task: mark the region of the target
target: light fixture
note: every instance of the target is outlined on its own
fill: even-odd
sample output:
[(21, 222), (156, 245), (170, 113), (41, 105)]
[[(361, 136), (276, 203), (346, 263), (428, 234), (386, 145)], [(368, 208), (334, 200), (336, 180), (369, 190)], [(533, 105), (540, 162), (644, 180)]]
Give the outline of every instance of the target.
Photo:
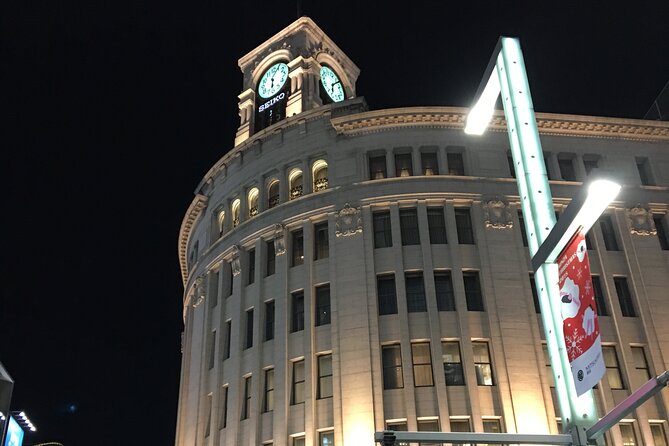
[(500, 86), (498, 77), (496, 72), (491, 72), (485, 87), (476, 104), (471, 108), (469, 113), (466, 118), (465, 133), (472, 135), (482, 135), (485, 131), (493, 115), (495, 104), (500, 93)]

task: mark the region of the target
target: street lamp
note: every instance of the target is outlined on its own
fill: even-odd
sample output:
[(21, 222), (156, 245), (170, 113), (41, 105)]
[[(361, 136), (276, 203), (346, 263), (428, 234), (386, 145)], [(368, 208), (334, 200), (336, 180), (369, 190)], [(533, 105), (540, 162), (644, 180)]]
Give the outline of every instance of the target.
[(555, 214), (522, 53), (518, 39), (500, 36), (476, 95), (476, 101), (466, 119), (465, 132), (469, 134), (482, 135), (493, 115), (496, 102), (501, 93), (513, 161), (523, 214), (525, 218), (528, 246), (532, 259), (546, 340), (552, 368), (564, 430), (572, 435), (574, 444), (583, 445), (587, 443), (586, 430), (598, 420), (592, 390), (577, 392), (563, 335), (563, 321), (560, 311), (559, 272), (556, 258), (576, 233), (584, 234), (618, 193), (620, 186), (608, 181), (596, 181), (574, 199), (556, 226)]

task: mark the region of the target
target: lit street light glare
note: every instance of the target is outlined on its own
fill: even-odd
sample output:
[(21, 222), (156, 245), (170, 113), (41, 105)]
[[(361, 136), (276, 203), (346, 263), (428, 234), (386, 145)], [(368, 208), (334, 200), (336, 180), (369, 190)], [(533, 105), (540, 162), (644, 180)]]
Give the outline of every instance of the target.
[(485, 88), (476, 104), (472, 107), (466, 118), (466, 122), (464, 130), (466, 134), (475, 135), (482, 135), (485, 131), (493, 115), (496, 102), (500, 92), (500, 88), (499, 79), (496, 71), (493, 71), (487, 83)]

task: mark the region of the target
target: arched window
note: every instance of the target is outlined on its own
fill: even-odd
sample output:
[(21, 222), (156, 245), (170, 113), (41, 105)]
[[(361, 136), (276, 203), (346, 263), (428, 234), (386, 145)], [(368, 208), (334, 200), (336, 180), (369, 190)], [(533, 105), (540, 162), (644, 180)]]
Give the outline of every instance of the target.
[(270, 181), (268, 189), (268, 208), (272, 208), (279, 204), (279, 181), (275, 179)]
[(291, 171), (289, 175), (290, 195), (291, 200), (299, 197), (303, 195), (303, 180), (302, 171), (296, 168)]
[(219, 237), (223, 236), (225, 217), (225, 211), (221, 210), (218, 214), (217, 217), (218, 227)]
[(326, 161), (322, 160), (318, 160), (313, 163), (312, 168), (312, 174), (314, 183), (313, 187), (314, 193), (328, 188), (328, 166)]
[(249, 217), (252, 217), (258, 214), (258, 204), (259, 190), (256, 188), (252, 188), (248, 193), (248, 207)]
[(232, 224), (233, 228), (238, 226), (240, 222), (240, 201), (239, 199), (235, 199), (232, 204), (231, 208), (232, 212)]

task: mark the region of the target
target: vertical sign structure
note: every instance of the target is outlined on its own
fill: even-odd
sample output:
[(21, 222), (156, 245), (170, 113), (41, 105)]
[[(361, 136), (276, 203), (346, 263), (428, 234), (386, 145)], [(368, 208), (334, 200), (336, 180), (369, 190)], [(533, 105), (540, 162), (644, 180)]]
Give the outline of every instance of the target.
[(580, 229), (558, 257), (561, 318), (563, 322), (563, 334), (577, 395), (581, 395), (596, 385), (605, 373), (605, 366), (602, 355), (600, 331), (597, 316), (587, 250), (584, 233)]

